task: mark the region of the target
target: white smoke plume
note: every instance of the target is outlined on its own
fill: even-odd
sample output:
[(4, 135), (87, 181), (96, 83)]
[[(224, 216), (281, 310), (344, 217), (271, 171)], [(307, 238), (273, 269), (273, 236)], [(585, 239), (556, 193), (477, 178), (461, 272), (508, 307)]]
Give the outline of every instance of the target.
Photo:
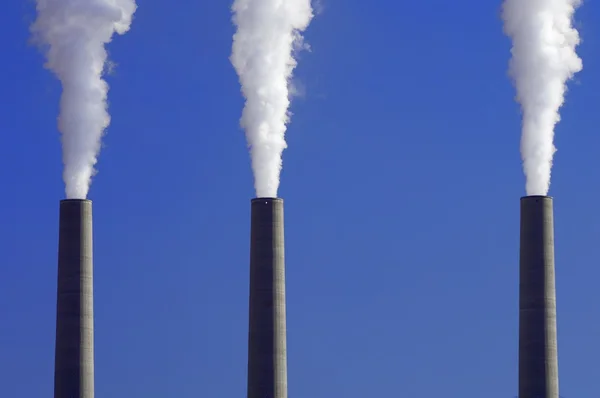
[(555, 125), (560, 121), (559, 110), (563, 103), (566, 90), (566, 83), (574, 74), (582, 69), (582, 62), (575, 50), (580, 41), (578, 32), (572, 25), (572, 20), (575, 10), (580, 4), (580, 0), (505, 0), (503, 7), (504, 30), (506, 34), (512, 38), (513, 44), (510, 65), (510, 73), (515, 83), (518, 101), (521, 105), (523, 117), (522, 126), (521, 151), (526, 179), (526, 187), (527, 195), (547, 195), (549, 188), (553, 155), (556, 150), (553, 143)]
[(110, 42), (114, 33), (123, 34), (129, 30), (136, 7), (135, 0), (37, 0), (37, 19), (31, 28), (36, 42), (41, 45), (47, 57), (46, 67), (52, 71), (62, 83), (62, 91), (58, 124), (62, 137), (64, 171), (63, 178), (66, 185), (66, 198), (84, 199), (87, 195), (100, 147), (100, 138), (110, 122), (107, 106), (108, 85), (102, 78), (107, 62), (106, 44)]
[(245, 130), (250, 149), (257, 197), (276, 197), (279, 184), (279, 177), (282, 165), (282, 153), (286, 146), (285, 137), (286, 125), (289, 121), (290, 89), (290, 81), (295, 66), (294, 51), (303, 47), (301, 32), (307, 28), (313, 16), (311, 0), (235, 0), (232, 9), (234, 13), (233, 21), (237, 28), (233, 41), (231, 61), (238, 74), (246, 101), (241, 120), (241, 125)]

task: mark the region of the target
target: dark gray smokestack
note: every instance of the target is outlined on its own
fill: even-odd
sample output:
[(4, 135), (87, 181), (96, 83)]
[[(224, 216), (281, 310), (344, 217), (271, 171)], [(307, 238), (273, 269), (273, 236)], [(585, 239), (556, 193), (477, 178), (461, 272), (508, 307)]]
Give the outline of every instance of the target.
[(519, 341), (519, 398), (559, 398), (558, 381), (555, 275), (553, 220), (553, 204), (551, 196), (529, 196), (521, 198), (520, 257)]
[(57, 300), (55, 366), (54, 398), (94, 398), (94, 346), (93, 313), (93, 267), (92, 226), (92, 202), (88, 200), (69, 199), (60, 202)]
[(283, 201), (279, 198), (258, 198), (251, 201), (250, 297), (249, 302), (249, 333), (247, 398), (287, 398), (286, 315), (285, 292), (284, 239)]

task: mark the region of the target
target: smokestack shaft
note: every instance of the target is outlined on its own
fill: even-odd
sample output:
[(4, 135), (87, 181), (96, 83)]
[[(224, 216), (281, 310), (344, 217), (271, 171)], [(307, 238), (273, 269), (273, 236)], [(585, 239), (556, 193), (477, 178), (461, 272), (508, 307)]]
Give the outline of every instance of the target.
[(251, 240), (250, 273), (249, 324), (248, 377), (247, 398), (287, 398), (286, 315), (285, 292), (283, 200), (278, 198), (258, 198), (251, 201)]
[(60, 207), (57, 298), (55, 364), (54, 398), (94, 398), (94, 347), (93, 324), (93, 258), (92, 235), (92, 202), (88, 200), (70, 200), (61, 200)]
[(528, 196), (521, 199), (520, 262), (519, 338), (519, 398), (559, 398), (558, 376), (556, 308), (553, 219), (553, 205), (552, 198), (545, 196)]

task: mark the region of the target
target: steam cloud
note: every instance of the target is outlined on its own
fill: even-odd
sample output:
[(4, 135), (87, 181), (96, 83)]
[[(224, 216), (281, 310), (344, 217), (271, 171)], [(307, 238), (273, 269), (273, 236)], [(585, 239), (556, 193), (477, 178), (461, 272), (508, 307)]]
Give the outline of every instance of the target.
[(108, 84), (101, 78), (106, 67), (107, 55), (105, 44), (110, 42), (114, 33), (123, 34), (128, 31), (136, 8), (135, 0), (37, 0), (38, 17), (32, 27), (35, 40), (42, 45), (47, 58), (46, 67), (52, 71), (62, 83), (62, 94), (60, 102), (60, 115), (58, 119), (58, 127), (62, 135), (64, 171), (63, 176), (66, 187), (66, 198), (84, 199), (87, 195), (100, 147), (101, 136), (110, 123), (110, 117), (107, 111), (107, 102)]
[(526, 179), (526, 190), (528, 195), (547, 195), (549, 188), (553, 155), (556, 150), (553, 143), (554, 128), (560, 119), (559, 110), (563, 103), (566, 90), (566, 83), (574, 74), (582, 69), (582, 62), (574, 50), (579, 43), (579, 34), (572, 26), (572, 20), (575, 9), (581, 4), (580, 0), (505, 0), (503, 7), (503, 14), (505, 33), (513, 39), (512, 56), (510, 63), (510, 73), (514, 80), (517, 92), (517, 100), (521, 105), (523, 116), (521, 146), (521, 151)]
[(232, 9), (234, 13), (233, 22), (238, 27), (233, 39), (231, 61), (239, 76), (243, 94), (246, 100), (240, 124), (245, 130), (250, 149), (257, 197), (276, 197), (279, 184), (279, 177), (282, 165), (282, 153), (286, 146), (285, 137), (286, 125), (289, 121), (289, 81), (296, 64), (292, 51), (303, 47), (301, 32), (307, 28), (313, 16), (310, 0), (235, 0)]

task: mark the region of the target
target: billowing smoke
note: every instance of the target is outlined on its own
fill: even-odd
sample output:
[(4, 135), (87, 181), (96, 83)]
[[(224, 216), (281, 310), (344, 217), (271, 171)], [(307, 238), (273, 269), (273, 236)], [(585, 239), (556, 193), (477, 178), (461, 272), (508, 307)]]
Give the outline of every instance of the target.
[(574, 74), (582, 69), (582, 62), (574, 50), (579, 43), (579, 35), (572, 25), (572, 20), (576, 7), (580, 5), (580, 0), (505, 0), (503, 7), (503, 16), (506, 34), (512, 38), (513, 44), (510, 65), (510, 74), (514, 80), (517, 92), (517, 99), (521, 105), (523, 116), (521, 146), (521, 151), (527, 183), (526, 190), (528, 195), (547, 195), (549, 188), (553, 155), (556, 150), (553, 143), (555, 125), (560, 120), (559, 109), (563, 103), (566, 90), (566, 83)]
[(239, 76), (246, 102), (241, 119), (241, 125), (245, 130), (250, 149), (257, 197), (276, 197), (279, 184), (279, 177), (282, 165), (282, 153), (286, 146), (285, 137), (286, 125), (289, 120), (289, 83), (295, 66), (294, 51), (303, 47), (301, 32), (307, 28), (313, 16), (310, 0), (236, 0), (232, 9), (234, 13), (233, 21), (238, 30), (234, 36), (231, 61)]
[(62, 94), (60, 102), (60, 115), (58, 119), (58, 127), (62, 135), (64, 171), (63, 176), (66, 186), (66, 198), (84, 199), (87, 195), (100, 147), (100, 138), (111, 120), (107, 111), (107, 99), (108, 85), (102, 78), (107, 62), (107, 53), (104, 45), (111, 41), (113, 33), (123, 34), (128, 31), (136, 8), (135, 0), (37, 0), (38, 17), (32, 27), (35, 40), (42, 46), (47, 57), (46, 67), (52, 71), (62, 83)]

